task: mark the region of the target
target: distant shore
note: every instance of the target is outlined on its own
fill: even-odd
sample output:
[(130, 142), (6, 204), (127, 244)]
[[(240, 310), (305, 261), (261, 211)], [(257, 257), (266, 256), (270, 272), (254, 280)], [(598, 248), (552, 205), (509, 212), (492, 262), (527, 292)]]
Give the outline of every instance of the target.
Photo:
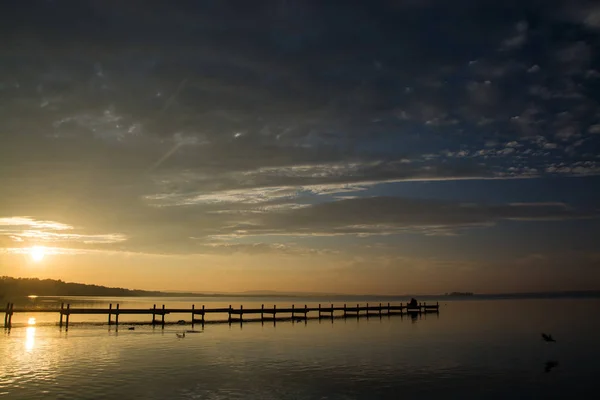
[(309, 298), (329, 300), (344, 299), (368, 300), (373, 299), (409, 299), (413, 297), (424, 300), (467, 299), (480, 300), (491, 299), (565, 298), (600, 298), (600, 290), (568, 291), (517, 293), (478, 294), (471, 292), (451, 292), (443, 294), (416, 294), (382, 295), (371, 294), (365, 295), (329, 293), (295, 293), (268, 291), (253, 291), (237, 293), (211, 293), (189, 292), (153, 291), (129, 289), (67, 282), (61, 280), (29, 278), (4, 277), (0, 277), (0, 300), (12, 298), (32, 296), (48, 297), (53, 296), (131, 297), (190, 297), (255, 298)]

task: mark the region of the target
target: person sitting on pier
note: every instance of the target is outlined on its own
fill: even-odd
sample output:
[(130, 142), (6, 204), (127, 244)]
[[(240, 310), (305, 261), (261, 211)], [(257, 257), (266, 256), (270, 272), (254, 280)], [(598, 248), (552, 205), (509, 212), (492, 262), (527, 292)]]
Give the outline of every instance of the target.
[(411, 300), (408, 305), (409, 308), (417, 308), (418, 306), (417, 300), (415, 298), (411, 298)]

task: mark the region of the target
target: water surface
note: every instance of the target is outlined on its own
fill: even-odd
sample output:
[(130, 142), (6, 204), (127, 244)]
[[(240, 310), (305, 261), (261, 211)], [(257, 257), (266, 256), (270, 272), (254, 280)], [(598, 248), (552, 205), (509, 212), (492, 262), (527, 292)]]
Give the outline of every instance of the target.
[[(482, 398), (562, 398), (593, 393), (600, 370), (596, 362), (600, 354), (596, 341), (599, 323), (595, 315), (600, 306), (599, 299), (448, 301), (441, 303), (440, 315), (430, 314), (414, 319), (398, 316), (295, 322), (229, 324), (207, 324), (201, 333), (188, 333), (184, 340), (175, 334), (191, 328), (171, 325), (164, 328), (138, 325), (131, 332), (124, 323), (118, 331), (105, 325), (75, 324), (66, 332), (55, 326), (57, 315), (40, 314), (34, 318), (48, 318), (51, 325), (20, 326), (4, 332), (0, 340), (0, 397), (19, 399), (55, 398), (64, 399), (96, 399), (109, 398), (132, 399), (313, 399)], [(169, 307), (190, 306), (189, 299), (133, 299), (136, 307), (165, 303)], [(558, 343), (542, 343), (541, 331), (553, 333)], [(237, 300), (249, 308), (256, 299)], [(100, 300), (91, 306), (106, 307)], [(292, 301), (276, 302), (283, 307)], [(295, 299), (296, 306), (305, 301)], [(124, 299), (109, 299), (114, 303)]]

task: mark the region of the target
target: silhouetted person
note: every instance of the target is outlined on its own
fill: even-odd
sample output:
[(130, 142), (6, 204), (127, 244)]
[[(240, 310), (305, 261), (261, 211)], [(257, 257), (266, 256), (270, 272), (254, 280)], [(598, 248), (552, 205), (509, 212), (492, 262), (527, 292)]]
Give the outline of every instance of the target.
[(409, 307), (412, 308), (416, 308), (418, 305), (417, 300), (415, 298), (411, 298), (411, 301), (409, 303)]

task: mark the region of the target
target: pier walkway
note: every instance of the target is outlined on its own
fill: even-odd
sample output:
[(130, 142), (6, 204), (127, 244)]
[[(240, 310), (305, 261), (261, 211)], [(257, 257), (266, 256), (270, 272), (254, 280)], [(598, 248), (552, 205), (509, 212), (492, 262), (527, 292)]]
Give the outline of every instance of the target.
[[(241, 305), (238, 309), (231, 306), (223, 308), (197, 308), (193, 304), (190, 309), (158, 307), (138, 309), (132, 309), (120, 308), (118, 303), (114, 308), (111, 303), (108, 308), (71, 308), (70, 304), (61, 303), (60, 308), (15, 308), (13, 303), (8, 303), (4, 312), (4, 328), (10, 328), (12, 324), (12, 318), (15, 313), (58, 313), (60, 317), (59, 322), (59, 327), (68, 329), (70, 315), (107, 315), (107, 325), (119, 326), (119, 315), (147, 315), (152, 318), (148, 324), (165, 326), (165, 316), (172, 314), (190, 315), (192, 325), (199, 324), (203, 325), (207, 322), (204, 317), (208, 314), (219, 314), (228, 316), (226, 320), (212, 321), (210, 322), (240, 322), (291, 320), (306, 320), (310, 318), (356, 318), (373, 316), (433, 313), (439, 313), (439, 303), (434, 304), (420, 303), (415, 306), (404, 304), (394, 305), (390, 303), (374, 305), (367, 304), (362, 306), (358, 304), (350, 306), (346, 304), (339, 306), (330, 305), (325, 307), (307, 307), (307, 305), (300, 307), (295, 306), (279, 308), (275, 305), (271, 308), (265, 308), (264, 304), (259, 308), (244, 309)], [(312, 313), (314, 317), (308, 315)]]

